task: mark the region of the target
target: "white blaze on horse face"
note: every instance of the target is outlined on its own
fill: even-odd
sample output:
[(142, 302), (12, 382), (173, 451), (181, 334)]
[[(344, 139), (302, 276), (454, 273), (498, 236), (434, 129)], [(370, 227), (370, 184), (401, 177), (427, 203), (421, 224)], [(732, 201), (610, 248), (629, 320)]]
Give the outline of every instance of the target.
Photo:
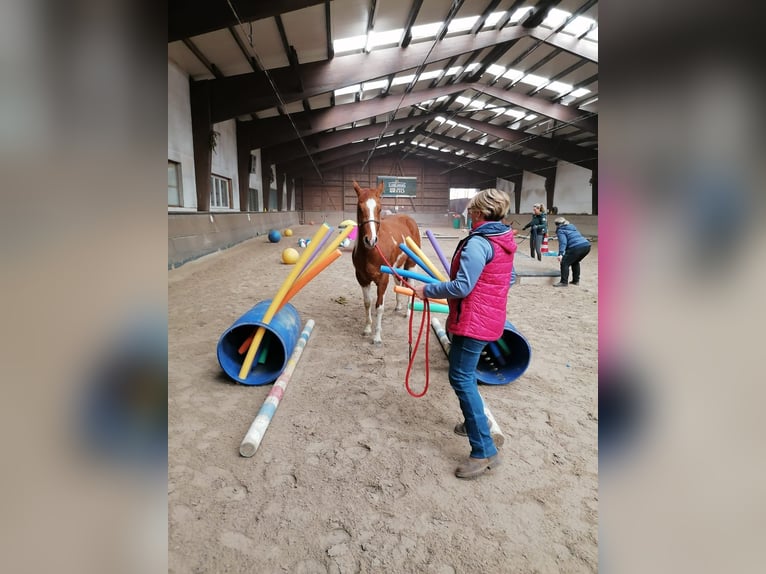
[[(365, 219), (369, 222), (368, 227), (370, 234), (369, 242), (369, 246), (372, 247), (377, 243), (377, 234), (376, 225), (374, 222), (375, 210), (377, 203), (375, 199), (368, 199), (365, 203), (365, 205), (367, 212)], [(365, 241), (367, 244), (367, 239), (365, 236)]]

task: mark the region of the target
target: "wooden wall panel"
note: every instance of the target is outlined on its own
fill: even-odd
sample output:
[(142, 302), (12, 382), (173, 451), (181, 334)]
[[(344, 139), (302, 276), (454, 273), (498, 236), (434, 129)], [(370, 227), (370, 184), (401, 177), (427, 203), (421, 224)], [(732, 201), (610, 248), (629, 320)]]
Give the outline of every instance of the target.
[(372, 159), (363, 171), (360, 165), (351, 165), (322, 171), (323, 181), (314, 173), (307, 173), (301, 178), (300, 209), (307, 211), (338, 211), (353, 212), (356, 207), (356, 195), (353, 189), (353, 182), (356, 181), (363, 187), (375, 186), (377, 175), (388, 176), (417, 177), (417, 198), (384, 198), (383, 205), (388, 208), (398, 207), (404, 211), (415, 211), (421, 213), (447, 213), (449, 208), (449, 189), (457, 187), (472, 187), (480, 189), (495, 186), (495, 180), (490, 176), (463, 168), (446, 172), (448, 168), (445, 164), (420, 158), (406, 158), (399, 163), (399, 154), (393, 154)]

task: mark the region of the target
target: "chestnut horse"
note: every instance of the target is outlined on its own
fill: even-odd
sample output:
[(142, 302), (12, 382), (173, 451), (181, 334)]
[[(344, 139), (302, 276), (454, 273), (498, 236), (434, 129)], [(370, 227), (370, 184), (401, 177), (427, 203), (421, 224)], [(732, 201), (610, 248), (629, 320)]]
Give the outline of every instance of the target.
[[(381, 198), (384, 187), (383, 181), (377, 188), (361, 188), (355, 180), (353, 184), (358, 198), (357, 211), (357, 239), (353, 249), (352, 260), (355, 268), (356, 278), (362, 289), (363, 299), (366, 312), (366, 323), (363, 333), (369, 335), (372, 331), (372, 317), (371, 308), (374, 294), (371, 288), (372, 282), (377, 286), (376, 313), (376, 325), (372, 343), (381, 344), (381, 325), (384, 308), (384, 299), (390, 275), (379, 270), (381, 265), (410, 268), (416, 264), (398, 247), (408, 236), (420, 246), (420, 236), (417, 224), (411, 217), (403, 214), (392, 215), (381, 220)], [(396, 294), (396, 310), (400, 309), (400, 297), (406, 298), (402, 295)]]

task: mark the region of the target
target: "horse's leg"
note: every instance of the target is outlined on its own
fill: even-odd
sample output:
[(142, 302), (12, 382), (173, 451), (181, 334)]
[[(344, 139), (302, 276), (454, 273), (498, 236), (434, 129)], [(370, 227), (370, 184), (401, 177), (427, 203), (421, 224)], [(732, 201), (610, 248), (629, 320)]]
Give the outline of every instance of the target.
[[(397, 311), (401, 309), (402, 305), (401, 301), (404, 301), (405, 308), (407, 317), (409, 314), (409, 310), (407, 307), (408, 296), (402, 295), (396, 292), (395, 297), (395, 301), (396, 301), (394, 310)], [(402, 268), (403, 264), (407, 259), (407, 255), (401, 251), (395, 261), (394, 266), (398, 268)], [(394, 276), (395, 285), (402, 285), (401, 281)]]
[(382, 343), (381, 333), (382, 323), (382, 318), (384, 310), (384, 305), (385, 295), (388, 283), (388, 275), (382, 274), (377, 285), (376, 316), (376, 325), (374, 333), (373, 342), (374, 344), (378, 344)]
[(362, 287), (363, 302), (365, 309), (365, 326), (362, 334), (369, 335), (372, 331), (372, 318), (371, 311), (372, 299), (374, 295), (372, 291), (372, 285), (371, 283)]

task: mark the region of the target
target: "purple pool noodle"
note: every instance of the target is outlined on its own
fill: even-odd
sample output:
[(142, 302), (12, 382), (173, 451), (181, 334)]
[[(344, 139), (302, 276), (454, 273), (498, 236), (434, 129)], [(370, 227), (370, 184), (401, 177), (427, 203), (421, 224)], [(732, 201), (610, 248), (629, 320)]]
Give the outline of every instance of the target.
[(450, 270), (449, 265), (447, 260), (442, 251), (436, 239), (431, 230), (426, 230), (426, 234), (434, 249), (446, 272), (449, 276)]
[(314, 258), (321, 252), (323, 248), (330, 238), (333, 235), (331, 231), (328, 231), (321, 240), (319, 245), (304, 264), (301, 270), (301, 274), (308, 268)]

